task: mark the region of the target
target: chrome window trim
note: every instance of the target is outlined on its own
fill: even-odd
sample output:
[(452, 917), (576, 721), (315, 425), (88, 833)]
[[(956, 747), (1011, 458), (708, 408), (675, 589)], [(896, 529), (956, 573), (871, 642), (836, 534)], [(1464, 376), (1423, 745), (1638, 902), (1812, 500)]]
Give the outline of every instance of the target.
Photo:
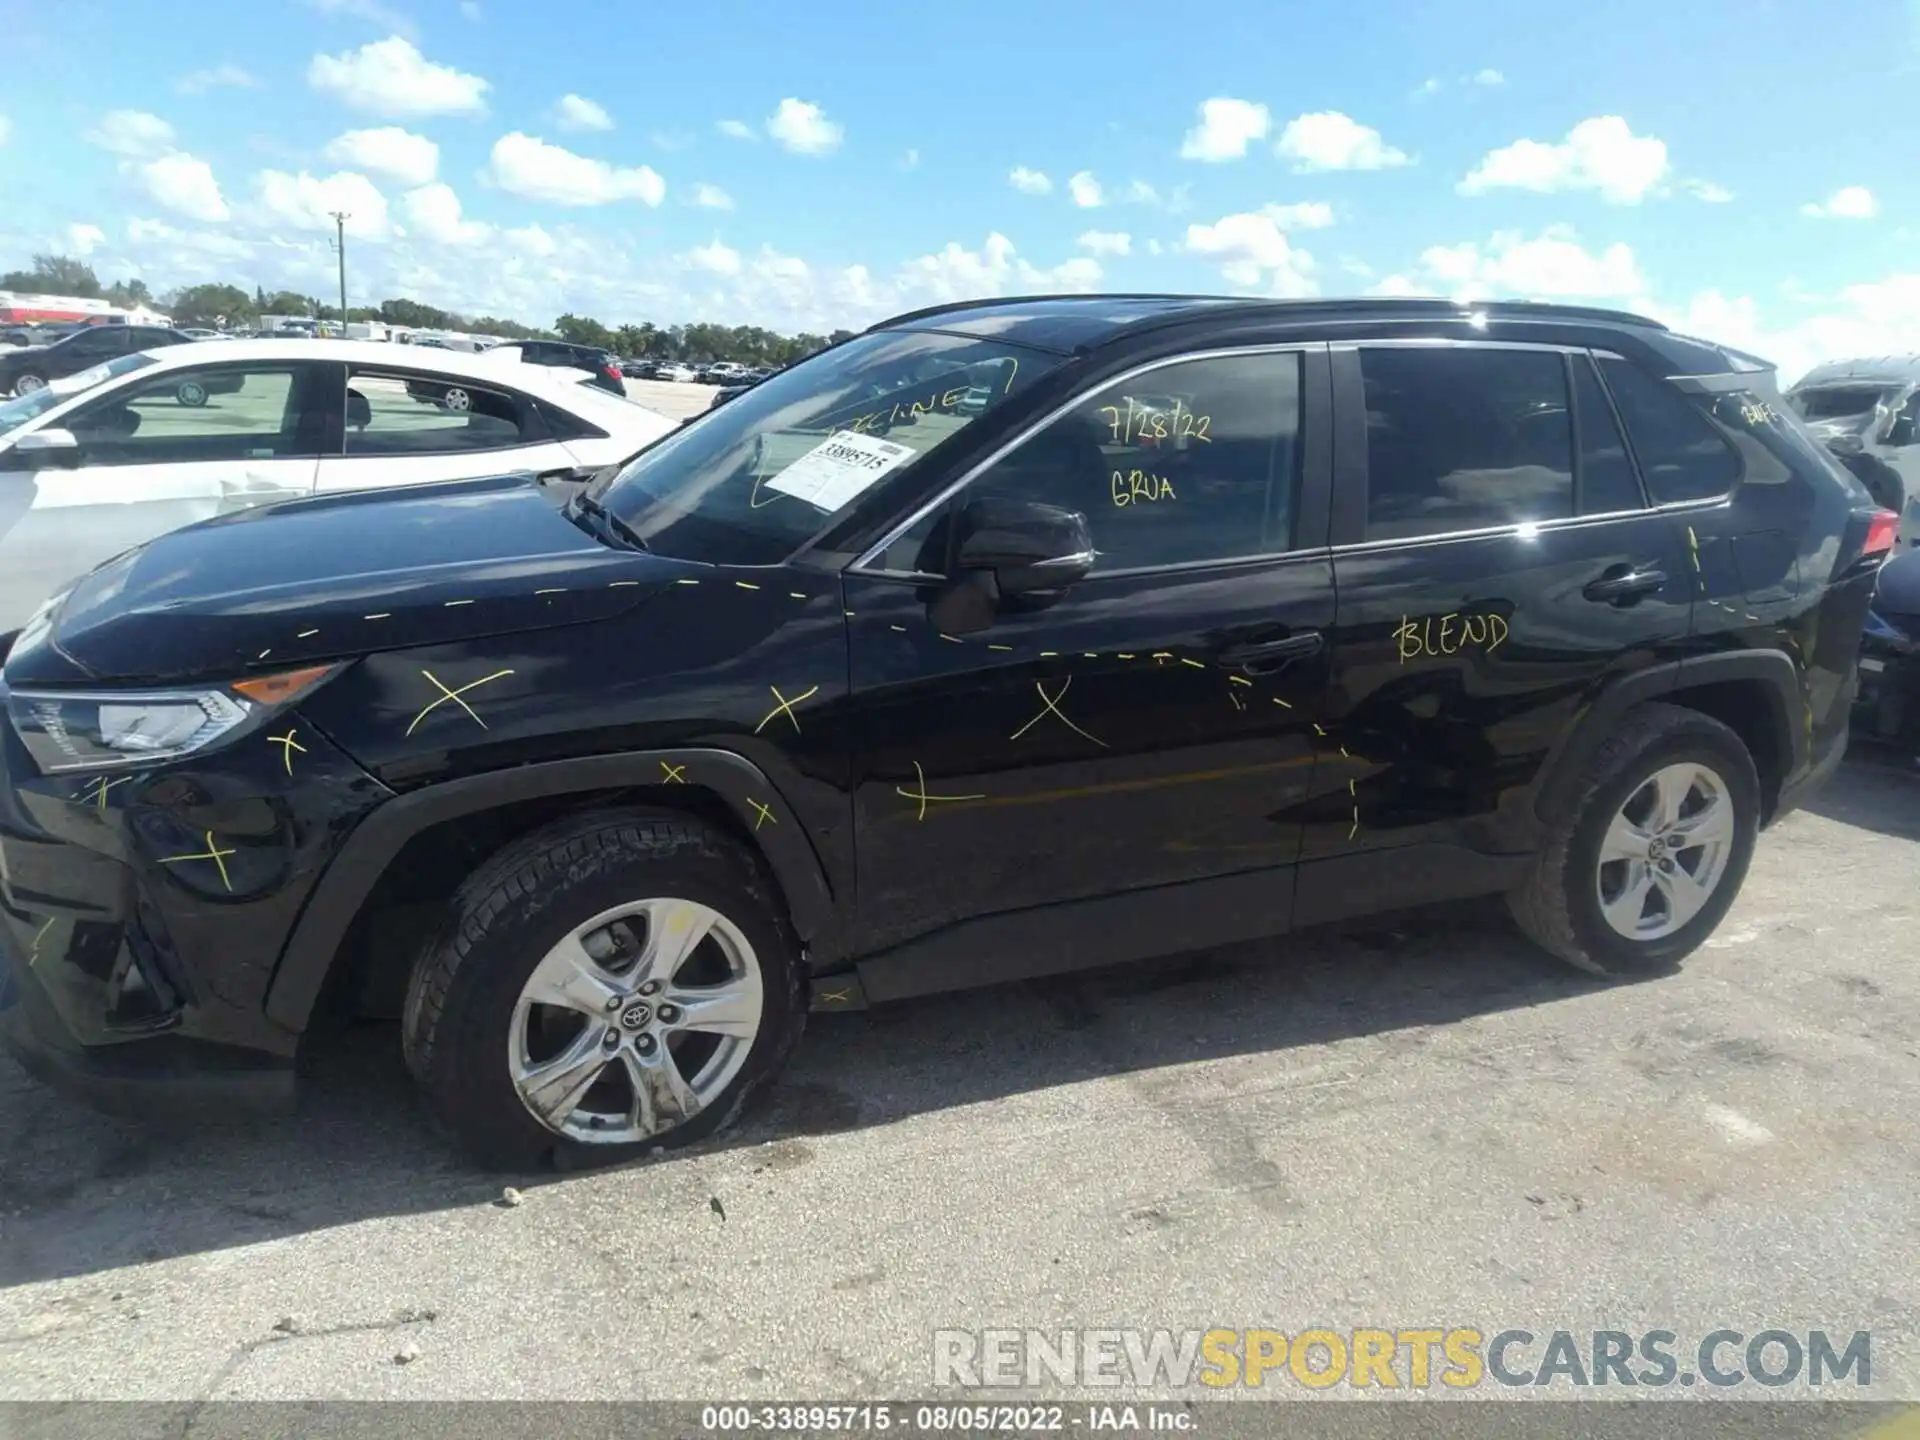
[[(859, 555), (845, 571), (878, 578), (920, 578), (938, 583), (947, 577), (911, 571), (899, 571), (873, 567), (869, 564), (912, 528), (1005, 457), (1085, 401), (1115, 386), (1161, 369), (1197, 361), (1277, 354), (1309, 354), (1327, 350), (1328, 344), (1324, 339), (1220, 348), (1161, 357), (1108, 378), (1094, 388), (1080, 392), (1023, 428), (920, 506)], [(1227, 557), (1201, 562), (1179, 562), (1183, 565), (1195, 563), (1220, 564), (1222, 559), (1245, 560), (1267, 559), (1300, 552), (1290, 549), (1253, 556)], [(1132, 567), (1126, 571), (1110, 571), (1105, 574), (1158, 572), (1171, 567)]]
[(1491, 349), (1507, 351), (1525, 351), (1564, 354), (1584, 354), (1590, 352), (1591, 346), (1534, 341), (1448, 337), (1412, 337), (1400, 336), (1374, 339), (1344, 339), (1328, 342), (1328, 348), (1335, 352), (1355, 352), (1372, 349), (1438, 348), (1453, 349)]
[[(1656, 507), (1644, 507), (1529, 522), (1515, 522), (1505, 525), (1353, 542), (1331, 547), (1335, 556), (1432, 543), (1506, 538), (1518, 539), (1522, 530), (1529, 529), (1536, 533), (1557, 532), (1584, 526), (1652, 516), (1661, 512)], [(1703, 508), (1695, 502), (1684, 502), (1691, 508)]]

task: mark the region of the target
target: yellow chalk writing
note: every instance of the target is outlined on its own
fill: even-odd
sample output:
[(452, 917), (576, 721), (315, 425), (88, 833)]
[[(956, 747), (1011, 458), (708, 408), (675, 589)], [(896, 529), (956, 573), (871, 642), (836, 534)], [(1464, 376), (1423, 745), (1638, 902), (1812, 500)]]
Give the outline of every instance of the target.
[(1112, 471), (1110, 484), (1112, 503), (1122, 509), (1132, 504), (1159, 502), (1178, 498), (1169, 479), (1160, 475), (1136, 469), (1124, 473), (1118, 470)]
[(1467, 649), (1478, 649), (1490, 655), (1508, 639), (1509, 625), (1505, 618), (1496, 614), (1467, 614), (1451, 612), (1442, 616), (1413, 619), (1403, 616), (1393, 635), (1400, 663), (1423, 657), (1449, 656)]
[(1109, 405), (1099, 407), (1096, 413), (1107, 417), (1110, 444), (1128, 446), (1141, 445), (1156, 446), (1163, 441), (1186, 439), (1210, 444), (1211, 415), (1194, 413), (1180, 398), (1174, 398), (1170, 409), (1163, 403), (1141, 401), (1125, 396), (1125, 406)]

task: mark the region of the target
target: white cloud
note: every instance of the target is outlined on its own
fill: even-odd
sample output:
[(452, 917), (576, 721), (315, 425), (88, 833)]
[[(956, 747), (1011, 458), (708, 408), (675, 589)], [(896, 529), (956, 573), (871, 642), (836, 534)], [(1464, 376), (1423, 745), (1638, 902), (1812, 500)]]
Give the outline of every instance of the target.
[(142, 187), (156, 202), (182, 215), (201, 221), (214, 222), (227, 220), (230, 212), (210, 167), (205, 161), (183, 152), (174, 151), (139, 164), (137, 172)]
[(1649, 290), (1630, 246), (1618, 241), (1597, 252), (1588, 250), (1568, 227), (1553, 227), (1530, 239), (1517, 231), (1497, 232), (1485, 246), (1472, 242), (1427, 247), (1420, 255), (1419, 272), (1431, 292), (1462, 300), (1495, 297), (1550, 300), (1605, 300), (1640, 305)]
[(121, 155), (132, 157), (150, 157), (163, 154), (173, 148), (174, 129), (168, 122), (150, 113), (133, 110), (115, 110), (106, 113), (98, 122), (84, 133), (84, 138), (95, 145)]
[(1304, 113), (1286, 124), (1275, 147), (1277, 155), (1293, 160), (1296, 172), (1343, 170), (1376, 170), (1410, 164), (1410, 156), (1385, 142), (1380, 132), (1337, 111)]
[(1127, 256), (1131, 250), (1131, 236), (1125, 232), (1089, 230), (1078, 236), (1078, 245), (1096, 256)]
[(1081, 208), (1095, 208), (1104, 204), (1104, 194), (1101, 186), (1091, 171), (1080, 171), (1071, 176), (1068, 182), (1068, 190), (1074, 204)]
[(1407, 276), (1396, 274), (1388, 276), (1369, 288), (1368, 294), (1382, 297), (1407, 298), (1433, 294), (1428, 290), (1424, 290)]
[(410, 186), (422, 186), (433, 180), (437, 172), (439, 148), (432, 140), (396, 126), (387, 126), (345, 132), (327, 144), (325, 158), (339, 165), (376, 172)]
[(1829, 360), (1910, 351), (1920, 330), (1920, 272), (1905, 272), (1845, 287), (1835, 296), (1835, 308), (1779, 328), (1764, 325), (1757, 304), (1748, 296), (1729, 297), (1716, 290), (1701, 292), (1676, 311), (1651, 306), (1647, 312), (1680, 331), (1764, 357), (1778, 365), (1781, 384), (1789, 384), (1816, 364)]
[(1318, 285), (1313, 276), (1314, 262), (1310, 254), (1293, 246), (1273, 212), (1281, 207), (1268, 207), (1267, 211), (1230, 214), (1211, 224), (1189, 224), (1183, 246), (1189, 253), (1206, 256), (1220, 263), (1223, 276), (1232, 284), (1247, 289), (1264, 288), (1277, 295), (1295, 297), (1318, 294)]
[(1016, 166), (1009, 174), (1009, 182), (1013, 188), (1024, 193), (1037, 195), (1050, 193), (1053, 188), (1053, 181), (1043, 172), (1023, 166)]
[(351, 107), (395, 118), (448, 114), (478, 114), (484, 111), (489, 82), (477, 76), (427, 60), (413, 44), (398, 34), (337, 55), (315, 54), (308, 68), (309, 85)]
[(342, 16), (363, 21), (376, 28), (411, 38), (417, 36), (417, 28), (406, 13), (379, 0), (306, 0), (311, 7), (323, 15)]
[(96, 225), (84, 223), (75, 223), (68, 226), (66, 232), (66, 244), (68, 249), (78, 256), (85, 257), (104, 244), (107, 238), (104, 231)]
[(555, 106), (554, 122), (563, 130), (605, 132), (616, 128), (613, 119), (604, 107), (590, 99), (571, 92), (562, 96)]
[(709, 244), (689, 251), (683, 258), (685, 262), (697, 269), (720, 275), (737, 275), (743, 266), (740, 253), (716, 239)]
[(552, 235), (536, 223), (524, 227), (505, 231), (505, 238), (511, 246), (529, 255), (542, 258), (549, 257), (557, 252), (559, 245)]
[(174, 85), (176, 92), (187, 95), (198, 95), (217, 88), (257, 88), (260, 82), (245, 69), (230, 63), (222, 64), (194, 71), (178, 78)]
[(897, 271), (890, 287), (893, 298), (890, 308), (1004, 294), (1011, 288), (1059, 292), (1083, 292), (1097, 287), (1104, 272), (1096, 259), (1077, 257), (1051, 267), (1037, 267), (1018, 255), (1012, 240), (994, 231), (977, 252), (951, 240), (942, 250), (910, 260)]
[(722, 188), (702, 181), (693, 187), (692, 204), (702, 208), (730, 211), (735, 208), (735, 203), (731, 196)]
[(1416, 101), (1426, 99), (1440, 92), (1444, 87), (1444, 82), (1437, 77), (1427, 77), (1411, 94), (1411, 98)]
[(446, 183), (433, 183), (408, 191), (401, 199), (411, 235), (434, 243), (455, 246), (473, 245), (484, 241), (491, 235), (491, 227), (482, 222), (466, 220), (463, 216), (463, 207), (456, 193)]
[(302, 229), (332, 232), (335, 228), (334, 212), (346, 213), (345, 232), (358, 239), (383, 240), (390, 232), (388, 205), (383, 193), (363, 174), (345, 170), (320, 178), (302, 170), (297, 174), (267, 169), (255, 177), (260, 205), (267, 218)]
[(582, 156), (515, 130), (497, 140), (491, 151), (490, 177), (500, 188), (526, 198), (573, 206), (594, 206), (632, 199), (657, 207), (665, 197), (665, 181), (649, 166), (618, 168), (604, 161)]
[(1333, 208), (1328, 203), (1315, 201), (1286, 204), (1273, 204), (1263, 207), (1262, 213), (1273, 219), (1284, 230), (1315, 229), (1327, 228), (1335, 223)]
[(1731, 202), (1735, 197), (1733, 192), (1716, 183), (1702, 179), (1695, 178), (1682, 181), (1682, 188), (1695, 197), (1705, 203), (1719, 204)]
[(1866, 187), (1856, 185), (1844, 187), (1836, 191), (1824, 201), (1809, 203), (1800, 207), (1804, 215), (1823, 218), (1870, 219), (1877, 213), (1877, 201)]
[(724, 119), (717, 122), (716, 128), (723, 134), (734, 139), (753, 141), (758, 139), (757, 132), (746, 122), (736, 119)]
[(1505, 85), (1507, 79), (1500, 70), (1493, 68), (1483, 68), (1471, 77), (1471, 84), (1483, 87), (1499, 87)]
[(1552, 143), (1523, 139), (1488, 153), (1457, 187), (1461, 194), (1475, 195), (1503, 187), (1546, 193), (1590, 189), (1612, 204), (1637, 204), (1668, 179), (1670, 168), (1666, 144), (1655, 137), (1634, 135), (1624, 117), (1608, 115), (1590, 118), (1575, 125), (1562, 142)]
[(838, 148), (844, 137), (844, 128), (839, 124), (828, 120), (820, 106), (792, 97), (782, 99), (766, 123), (767, 134), (790, 152), (807, 155), (824, 155)]
[(1204, 100), (1199, 107), (1199, 121), (1185, 136), (1181, 150), (1182, 157), (1208, 162), (1219, 162), (1244, 157), (1250, 145), (1267, 137), (1272, 125), (1271, 113), (1265, 104), (1227, 97), (1217, 97)]
[(1119, 203), (1146, 205), (1177, 213), (1188, 208), (1190, 186), (1180, 185), (1164, 196), (1151, 183), (1135, 178), (1117, 196)]

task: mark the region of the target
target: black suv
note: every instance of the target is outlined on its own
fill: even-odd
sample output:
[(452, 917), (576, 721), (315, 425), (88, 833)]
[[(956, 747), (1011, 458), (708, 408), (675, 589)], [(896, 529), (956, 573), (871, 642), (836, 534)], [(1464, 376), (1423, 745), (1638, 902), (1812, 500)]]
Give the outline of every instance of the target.
[(392, 1007), (428, 1107), (486, 1164), (613, 1158), (714, 1133), (787, 1058), (807, 1012), (1246, 940), (1388, 907), (1495, 892), (1544, 950), (1601, 975), (1668, 968), (1702, 941), (1736, 898), (1759, 828), (1792, 807), (1842, 756), (1863, 620), (1892, 522), (1783, 409), (1764, 365), (1627, 315), (1557, 306), (1110, 296), (1006, 300), (905, 314), (806, 360), (582, 486), (520, 476), (318, 498), (211, 519), (119, 556), (49, 602), (10, 647), (0, 768), (5, 1033), (32, 1069), (121, 1105), (282, 1095), (309, 1027), (336, 1002)]
[(0, 353), (0, 396), (29, 394), (53, 381), (107, 362), (122, 355), (191, 342), (191, 338), (168, 327), (115, 324), (88, 325), (50, 343), (36, 344)]

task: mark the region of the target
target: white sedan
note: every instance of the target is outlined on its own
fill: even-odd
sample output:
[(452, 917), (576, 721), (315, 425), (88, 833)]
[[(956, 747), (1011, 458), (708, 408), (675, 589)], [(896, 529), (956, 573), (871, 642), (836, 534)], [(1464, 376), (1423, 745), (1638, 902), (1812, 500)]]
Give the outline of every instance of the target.
[(675, 421), (627, 400), (572, 382), (566, 372), (502, 358), (368, 342), (265, 339), (179, 347), (123, 356), (0, 405), (0, 637), (23, 624), (44, 597), (106, 559), (168, 530), (236, 509), (319, 493), (426, 483), (526, 470), (538, 473), (599, 467), (621, 461), (677, 427)]

